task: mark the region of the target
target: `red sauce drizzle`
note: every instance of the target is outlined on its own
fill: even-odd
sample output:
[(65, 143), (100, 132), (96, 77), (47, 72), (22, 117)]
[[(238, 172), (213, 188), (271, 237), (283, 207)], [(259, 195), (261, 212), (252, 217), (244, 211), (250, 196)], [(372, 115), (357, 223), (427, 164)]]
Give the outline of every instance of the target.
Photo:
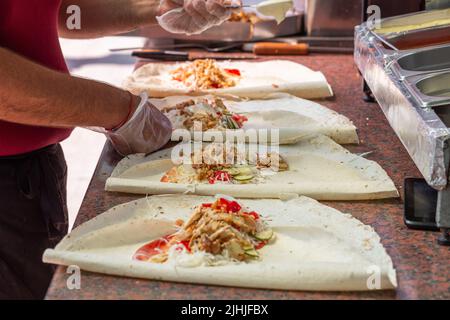
[[(133, 256), (134, 260), (144, 261), (148, 261), (152, 257), (168, 250), (169, 249), (168, 244), (170, 240), (174, 237), (174, 233), (157, 239), (150, 242), (139, 248)], [(242, 208), (238, 202), (220, 198), (219, 201), (220, 205), (227, 211), (225, 212), (234, 213), (239, 212)], [(259, 214), (254, 211), (242, 213), (252, 216), (256, 220), (260, 219)], [(189, 245), (189, 241), (185, 241), (181, 241), (180, 244), (184, 246), (189, 253), (192, 251)], [(268, 243), (265, 241), (260, 241), (255, 247), (256, 251), (262, 248)], [(203, 203), (202, 206), (205, 207), (211, 207), (213, 203)]]
[(241, 76), (241, 74), (240, 70), (236, 69), (225, 69), (225, 71), (229, 73), (237, 76)]
[(134, 260), (144, 261), (148, 261), (150, 258), (167, 250), (168, 248), (168, 244), (169, 240), (175, 235), (168, 235), (155, 240), (154, 240), (147, 244), (146, 244), (137, 250), (133, 257)]

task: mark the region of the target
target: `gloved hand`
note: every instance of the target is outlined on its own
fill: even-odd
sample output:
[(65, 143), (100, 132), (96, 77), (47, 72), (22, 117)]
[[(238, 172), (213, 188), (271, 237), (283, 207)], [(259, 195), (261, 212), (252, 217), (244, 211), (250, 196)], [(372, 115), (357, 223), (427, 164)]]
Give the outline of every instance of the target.
[(172, 125), (168, 118), (163, 114), (153, 105), (148, 100), (147, 94), (142, 94), (140, 103), (135, 112), (126, 123), (119, 128), (113, 131), (109, 131), (105, 133), (107, 137), (111, 142), (117, 152), (124, 156), (129, 154), (138, 153), (149, 153), (157, 150), (164, 146), (170, 139), (172, 132)]
[(199, 34), (213, 26), (219, 25), (228, 19), (232, 13), (232, 9), (225, 7), (227, 6), (239, 4), (238, 0), (214, 0), (161, 0), (159, 12), (162, 14), (156, 18), (161, 27), (172, 33)]

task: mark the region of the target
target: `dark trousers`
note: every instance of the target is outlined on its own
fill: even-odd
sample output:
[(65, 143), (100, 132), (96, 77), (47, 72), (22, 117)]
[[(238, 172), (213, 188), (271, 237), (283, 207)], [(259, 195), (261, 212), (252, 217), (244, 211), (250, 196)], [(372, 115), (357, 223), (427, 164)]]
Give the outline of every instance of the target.
[(28, 154), (11, 157), (0, 157), (0, 299), (42, 299), (45, 295), (55, 268), (42, 262), (42, 255), (45, 249), (54, 247), (67, 232), (66, 180), (67, 176), (67, 169), (63, 152), (60, 145), (54, 145)]

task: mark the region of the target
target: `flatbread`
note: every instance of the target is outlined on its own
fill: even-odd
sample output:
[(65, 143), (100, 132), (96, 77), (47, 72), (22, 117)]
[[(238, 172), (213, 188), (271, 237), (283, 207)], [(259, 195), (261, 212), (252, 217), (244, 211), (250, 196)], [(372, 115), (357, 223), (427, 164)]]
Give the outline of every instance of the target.
[[(340, 144), (357, 144), (359, 141), (356, 128), (348, 118), (315, 102), (307, 100), (283, 93), (274, 93), (257, 100), (223, 99), (224, 103), (229, 110), (236, 113), (244, 115), (249, 119), (244, 125), (242, 129), (279, 129), (279, 144), (291, 144), (297, 142), (306, 136), (314, 134), (322, 134), (331, 138), (336, 142)], [(200, 97), (178, 96), (169, 97), (162, 99), (151, 99), (150, 101), (160, 109), (173, 106), (188, 100), (194, 99), (196, 101), (203, 99), (213, 100), (214, 96), (209, 95)], [(209, 130), (210, 135), (201, 135), (202, 141), (211, 141), (214, 136), (219, 133), (225, 138), (226, 136), (223, 131)], [(182, 124), (176, 122), (176, 120), (171, 120), (175, 129), (183, 128)], [(180, 141), (180, 136), (173, 136), (175, 141)], [(191, 138), (197, 138), (191, 135)]]
[[(290, 169), (265, 178), (266, 182), (255, 184), (251, 183), (247, 184), (167, 183), (160, 182), (161, 177), (174, 166), (171, 159), (172, 148), (157, 152), (146, 157), (142, 155), (134, 155), (124, 158), (116, 167), (106, 183), (106, 191), (145, 194), (155, 194), (190, 193), (200, 195), (228, 194), (232, 196), (246, 198), (288, 198), (293, 196), (304, 195), (319, 200), (352, 200), (375, 199), (398, 197), (398, 193), (393, 182), (386, 173), (377, 163), (351, 153), (325, 136), (316, 136), (306, 138), (293, 145), (279, 146), (279, 153), (287, 162)], [(181, 148), (181, 144), (174, 148)]]
[(285, 60), (272, 60), (263, 62), (247, 62), (227, 61), (217, 62), (220, 67), (240, 70), (241, 78), (236, 86), (228, 88), (217, 89), (197, 90), (193, 91), (180, 82), (173, 80), (169, 72), (187, 63), (168, 64), (156, 63), (149, 63), (136, 70), (123, 84), (125, 88), (135, 94), (139, 94), (146, 91), (150, 97), (165, 97), (179, 95), (203, 95), (207, 94), (228, 95), (250, 98), (258, 98), (266, 96), (268, 93), (283, 92), (307, 99), (322, 98), (333, 96), (333, 92), (324, 75), (320, 72), (316, 72), (300, 64)]
[(265, 199), (255, 200), (238, 200), (244, 205), (250, 208), (269, 220), (269, 225), (276, 234), (276, 241), (260, 250), (261, 259), (256, 261), (218, 266), (204, 266), (186, 267), (170, 261), (160, 264), (132, 260), (133, 253), (144, 244), (175, 231), (174, 222), (177, 218), (187, 219), (191, 212), (191, 208), (202, 203), (214, 201), (213, 197), (207, 197), (180, 195), (175, 196), (165, 195), (149, 197), (117, 206), (76, 228), (53, 249), (46, 250), (43, 257), (43, 262), (64, 265), (77, 265), (83, 270), (113, 275), (169, 281), (216, 285), (289, 290), (342, 291), (350, 291), (376, 289), (392, 289), (397, 286), (396, 275), (391, 259), (380, 242), (380, 238), (374, 230), (353, 217), (321, 204), (309, 198), (303, 197), (286, 201)]

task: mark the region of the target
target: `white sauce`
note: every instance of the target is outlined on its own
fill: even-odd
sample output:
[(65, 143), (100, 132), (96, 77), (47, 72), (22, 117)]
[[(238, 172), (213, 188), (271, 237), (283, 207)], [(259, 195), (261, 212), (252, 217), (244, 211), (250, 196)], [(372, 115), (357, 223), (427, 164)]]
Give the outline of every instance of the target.
[(287, 11), (293, 7), (293, 3), (292, 0), (268, 0), (260, 3), (256, 5), (256, 10), (260, 13), (266, 16), (270, 16), (274, 17), (278, 24), (282, 22), (285, 18)]

